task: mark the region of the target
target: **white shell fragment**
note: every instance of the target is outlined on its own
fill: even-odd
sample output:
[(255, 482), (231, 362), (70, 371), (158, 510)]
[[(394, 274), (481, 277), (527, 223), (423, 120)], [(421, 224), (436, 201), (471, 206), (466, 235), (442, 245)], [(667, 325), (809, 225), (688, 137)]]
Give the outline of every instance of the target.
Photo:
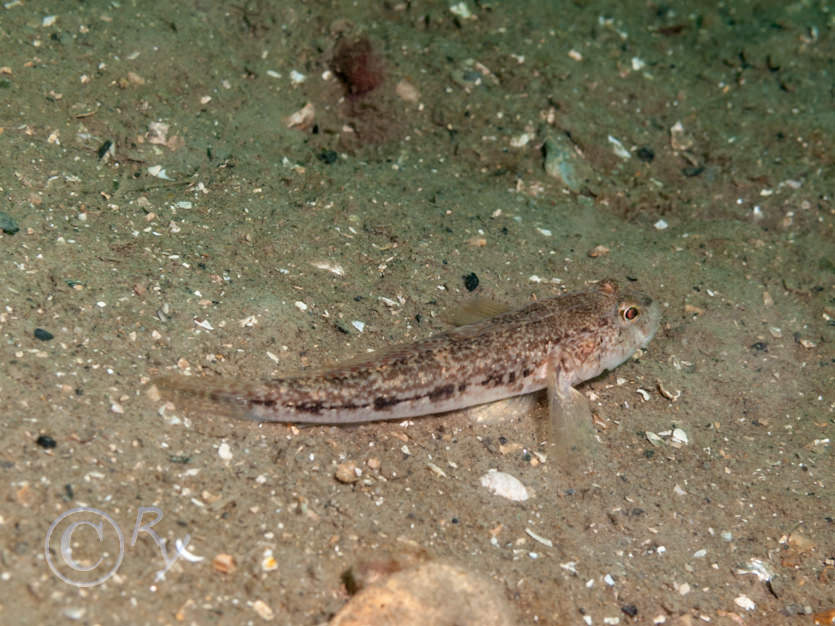
[(549, 539), (546, 538), (539, 535), (529, 528), (525, 528), (526, 534), (536, 541), (548, 547), (553, 547), (553, 542)]
[(750, 611), (755, 609), (756, 605), (750, 598), (743, 594), (735, 598), (734, 602), (738, 606), (746, 610)]
[(312, 262), (311, 265), (315, 268), (331, 272), (337, 276), (344, 276), (345, 274), (344, 268), (341, 265), (332, 263), (325, 261), (321, 261), (317, 262)]
[(663, 439), (655, 433), (650, 431), (648, 431), (645, 433), (648, 440), (654, 447), (658, 447), (658, 446), (663, 444)]
[(744, 575), (751, 574), (756, 576), (761, 582), (768, 582), (775, 576), (775, 572), (768, 563), (760, 559), (752, 558), (741, 567), (736, 570), (737, 575)]
[(221, 459), (227, 461), (232, 460), (233, 456), (230, 445), (225, 442), (220, 444), (218, 448), (218, 454)]
[(312, 102), (308, 102), (304, 107), (284, 118), (284, 122), (287, 127), (303, 130), (311, 126), (315, 117), (315, 107)]
[(675, 428), (672, 435), (671, 440), (671, 445), (676, 448), (679, 448), (685, 445), (688, 445), (689, 441), (688, 437), (686, 433), (683, 429), (679, 428)]
[(608, 139), (609, 143), (612, 144), (614, 153), (620, 158), (625, 160), (631, 158), (631, 154), (627, 148), (616, 138), (610, 135), (609, 134)]
[(454, 15), (463, 19), (471, 19), (473, 16), (466, 2), (459, 2), (449, 7), (450, 12)]
[(664, 385), (661, 380), (657, 380), (657, 387), (659, 392), (663, 397), (672, 402), (674, 402), (680, 397), (682, 392), (680, 390), (672, 391), (668, 390)]
[(161, 179), (170, 181), (174, 180), (168, 176), (166, 170), (159, 165), (155, 165), (153, 166), (149, 166), (147, 170), (150, 175)]
[(525, 486), (516, 477), (504, 472), (500, 472), (495, 469), (491, 469), (480, 478), (481, 485), (489, 490), (496, 495), (515, 501), (526, 501), (529, 497), (529, 493)]

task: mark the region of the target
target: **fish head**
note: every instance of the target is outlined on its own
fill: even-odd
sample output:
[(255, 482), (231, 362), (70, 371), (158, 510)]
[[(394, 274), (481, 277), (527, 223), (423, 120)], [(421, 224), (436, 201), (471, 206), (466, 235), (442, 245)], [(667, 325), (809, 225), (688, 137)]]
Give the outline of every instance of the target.
[(655, 334), (660, 324), (661, 312), (659, 305), (647, 295), (639, 292), (631, 291), (623, 291), (615, 294), (615, 309), (613, 313), (613, 324), (616, 330), (615, 338), (607, 347), (602, 356), (600, 365), (603, 369), (612, 370), (632, 356), (639, 349), (646, 347)]

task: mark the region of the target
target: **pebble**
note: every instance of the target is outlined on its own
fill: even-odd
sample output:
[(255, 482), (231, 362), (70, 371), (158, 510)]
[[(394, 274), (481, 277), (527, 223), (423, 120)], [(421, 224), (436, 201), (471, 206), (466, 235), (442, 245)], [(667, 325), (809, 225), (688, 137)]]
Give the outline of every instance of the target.
[(0, 228), (5, 234), (12, 235), (19, 231), (19, 227), (17, 223), (11, 216), (4, 212), (0, 211)]
[(233, 456), (230, 445), (224, 442), (219, 445), (218, 450), (218, 454), (220, 458), (226, 461), (232, 460)]
[(479, 284), (479, 280), (477, 276), (474, 272), (470, 272), (470, 273), (464, 276), (465, 287), (468, 291), (472, 292), (477, 288)]
[(261, 600), (256, 600), (253, 604), (253, 608), (260, 617), (266, 621), (274, 620), (274, 612), (271, 607)]
[(530, 497), (527, 489), (518, 479), (507, 473), (499, 471), (495, 469), (490, 469), (487, 473), (480, 477), (480, 484), (496, 495), (515, 501), (525, 501)]
[(543, 148), (545, 156), (544, 168), (547, 175), (562, 181), (571, 191), (579, 191), (580, 183), (575, 162), (577, 158), (568, 138), (561, 134), (546, 139)]
[(359, 469), (354, 461), (347, 461), (338, 465), (334, 475), (337, 481), (346, 484), (351, 484), (358, 481), (362, 473), (360, 467)]
[(36, 444), (41, 447), (45, 449), (54, 449), (57, 445), (55, 439), (48, 435), (40, 435), (36, 440)]
[(236, 560), (232, 555), (225, 553), (219, 553), (213, 558), (212, 563), (215, 570), (222, 573), (230, 574), (235, 572), (237, 568)]
[(67, 618), (74, 621), (81, 620), (84, 616), (86, 612), (86, 609), (82, 607), (68, 607), (63, 610), (63, 615)]

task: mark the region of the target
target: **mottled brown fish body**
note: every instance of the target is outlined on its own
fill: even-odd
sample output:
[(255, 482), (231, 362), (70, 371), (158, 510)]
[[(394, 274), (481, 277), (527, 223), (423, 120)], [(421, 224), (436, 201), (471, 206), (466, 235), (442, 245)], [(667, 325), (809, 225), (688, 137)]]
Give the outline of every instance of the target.
[(552, 297), (477, 323), (462, 326), (363, 361), (316, 374), (254, 383), (233, 380), (167, 376), (154, 380), (163, 397), (189, 409), (265, 421), (336, 424), (405, 418), (453, 410), (540, 390), (552, 383), (565, 389), (617, 366), (650, 341), (658, 325), (659, 310), (646, 295), (618, 291), (615, 281), (602, 281), (594, 289)]

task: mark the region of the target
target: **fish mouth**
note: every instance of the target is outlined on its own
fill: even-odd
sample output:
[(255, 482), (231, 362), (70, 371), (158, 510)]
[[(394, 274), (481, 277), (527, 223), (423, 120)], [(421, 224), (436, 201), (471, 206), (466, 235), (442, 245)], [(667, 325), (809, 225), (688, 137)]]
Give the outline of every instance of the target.
[(642, 349), (646, 347), (655, 335), (660, 325), (661, 315), (661, 310), (657, 302), (650, 301), (645, 311), (646, 319), (645, 325), (646, 327), (645, 337), (640, 346)]

